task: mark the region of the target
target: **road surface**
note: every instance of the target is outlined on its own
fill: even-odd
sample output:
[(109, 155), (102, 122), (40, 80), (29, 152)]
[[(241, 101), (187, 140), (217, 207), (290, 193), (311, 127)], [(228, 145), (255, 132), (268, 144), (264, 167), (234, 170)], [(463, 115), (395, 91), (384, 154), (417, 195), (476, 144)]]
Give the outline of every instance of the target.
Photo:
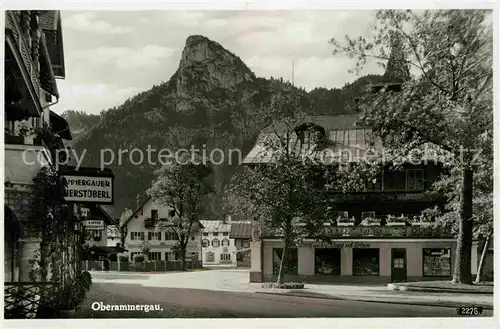
[[(149, 287), (138, 284), (108, 283), (94, 283), (81, 309), (75, 313), (75, 317), (82, 318), (140, 318), (144, 317), (157, 318), (251, 318), (260, 317), (264, 318), (277, 317), (351, 317), (355, 318), (370, 317), (457, 317), (456, 308), (411, 305), (322, 299), (272, 295), (244, 292), (232, 292), (194, 289)], [(108, 311), (92, 310), (93, 302), (95, 307), (100, 303), (107, 305), (143, 304), (148, 305), (159, 304), (161, 311), (146, 312), (142, 311)], [(492, 316), (492, 311), (485, 311), (483, 316)]]

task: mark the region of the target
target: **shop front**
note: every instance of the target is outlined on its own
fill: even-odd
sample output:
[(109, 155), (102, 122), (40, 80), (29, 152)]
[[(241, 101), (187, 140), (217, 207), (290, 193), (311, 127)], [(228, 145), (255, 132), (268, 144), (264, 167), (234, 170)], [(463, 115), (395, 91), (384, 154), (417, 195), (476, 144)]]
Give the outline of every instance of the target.
[[(343, 239), (328, 245), (314, 241), (305, 241), (301, 245), (288, 250), (288, 265), (284, 268), (285, 274), (285, 280), (293, 281), (297, 280), (311, 282), (382, 283), (431, 280), (451, 280), (456, 244), (456, 239), (382, 239), (367, 239)], [(251, 281), (272, 281), (276, 279), (282, 255), (282, 241), (278, 239), (264, 239), (259, 241), (252, 241), (252, 247), (261, 249), (261, 272), (257, 263), (252, 262)], [(256, 272), (260, 272), (260, 280)]]

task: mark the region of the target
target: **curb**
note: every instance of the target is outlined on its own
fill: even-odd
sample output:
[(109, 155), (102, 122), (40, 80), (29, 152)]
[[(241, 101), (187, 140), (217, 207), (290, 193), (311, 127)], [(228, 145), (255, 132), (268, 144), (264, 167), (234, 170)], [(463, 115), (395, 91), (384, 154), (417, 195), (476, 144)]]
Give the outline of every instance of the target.
[(492, 295), (494, 295), (494, 292), (490, 292), (470, 291), (447, 289), (418, 287), (410, 286), (399, 286), (395, 285), (393, 290), (402, 291), (415, 291), (422, 292), (443, 293), (468, 294)]
[[(291, 293), (271, 292), (257, 291), (258, 294), (279, 295), (285, 296), (318, 299), (341, 300), (355, 301), (366, 302), (383, 303), (388, 304), (398, 304), (411, 305), (426, 306), (443, 307), (450, 308), (469, 307), (472, 305), (469, 303), (442, 302), (435, 302), (407, 301), (397, 300), (382, 300), (374, 298), (364, 298), (345, 296), (339, 296), (323, 295), (313, 296), (299, 295)], [(483, 304), (473, 304), (477, 307), (482, 307), (487, 310), (493, 310), (493, 305)]]

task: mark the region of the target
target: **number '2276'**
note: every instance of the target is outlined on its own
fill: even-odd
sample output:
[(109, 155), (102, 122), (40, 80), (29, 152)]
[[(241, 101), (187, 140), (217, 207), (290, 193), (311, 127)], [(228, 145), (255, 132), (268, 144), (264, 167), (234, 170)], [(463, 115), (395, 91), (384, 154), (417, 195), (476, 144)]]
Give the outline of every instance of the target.
[(482, 314), (483, 310), (483, 308), (481, 307), (458, 307), (457, 310), (458, 315), (467, 316), (478, 316)]

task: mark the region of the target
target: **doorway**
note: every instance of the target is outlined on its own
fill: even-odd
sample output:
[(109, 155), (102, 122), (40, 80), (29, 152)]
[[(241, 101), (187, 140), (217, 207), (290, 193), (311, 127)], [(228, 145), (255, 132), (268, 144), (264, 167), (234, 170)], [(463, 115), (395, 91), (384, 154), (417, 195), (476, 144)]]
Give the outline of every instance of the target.
[(391, 256), (392, 254), (391, 269), (391, 282), (407, 282), (407, 264), (406, 249), (392, 249)]

